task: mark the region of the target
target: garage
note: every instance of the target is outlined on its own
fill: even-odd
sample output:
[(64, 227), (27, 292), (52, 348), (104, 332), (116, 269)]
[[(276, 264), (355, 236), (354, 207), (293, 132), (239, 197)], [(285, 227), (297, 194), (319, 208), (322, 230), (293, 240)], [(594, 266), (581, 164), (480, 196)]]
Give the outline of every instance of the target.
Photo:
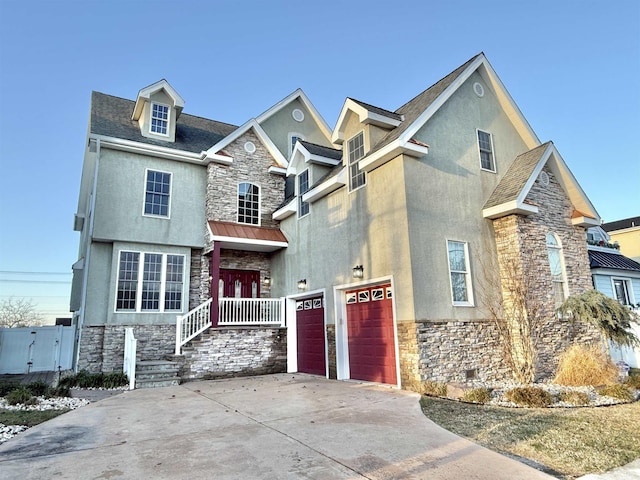
[(325, 334), (324, 319), (324, 308), (322, 296), (313, 298), (296, 301), (296, 318), (297, 356), (297, 369), (299, 372), (326, 376)]
[(360, 380), (391, 384), (397, 384), (396, 352), (391, 285), (387, 284), (346, 291), (347, 328), (350, 378)]

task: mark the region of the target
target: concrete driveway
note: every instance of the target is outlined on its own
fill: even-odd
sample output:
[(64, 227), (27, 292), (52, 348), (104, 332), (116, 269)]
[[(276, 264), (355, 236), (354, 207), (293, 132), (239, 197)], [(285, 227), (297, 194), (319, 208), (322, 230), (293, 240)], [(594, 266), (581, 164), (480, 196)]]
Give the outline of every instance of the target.
[(188, 383), (175, 387), (131, 391), (99, 401), (35, 427), (0, 446), (0, 478), (5, 479), (399, 479), (548, 479), (552, 477), (465, 440), (437, 426), (421, 414), (418, 394), (373, 385), (338, 381), (300, 374), (274, 375)]

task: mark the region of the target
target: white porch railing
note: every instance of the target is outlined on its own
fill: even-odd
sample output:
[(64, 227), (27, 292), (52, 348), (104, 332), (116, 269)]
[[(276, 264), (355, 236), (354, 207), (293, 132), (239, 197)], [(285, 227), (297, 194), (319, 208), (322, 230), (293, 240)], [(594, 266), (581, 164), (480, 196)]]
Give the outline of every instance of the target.
[(219, 312), (218, 325), (276, 325), (285, 326), (284, 307), (284, 298), (221, 298), (219, 301)]
[(176, 339), (175, 354), (180, 356), (182, 346), (192, 339), (206, 330), (212, 325), (210, 312), (211, 312), (212, 297), (204, 303), (193, 309), (186, 314), (177, 316), (176, 329)]
[(136, 366), (137, 344), (137, 340), (134, 336), (133, 327), (129, 327), (125, 329), (125, 335), (124, 356), (123, 371), (127, 376), (129, 380), (129, 389), (131, 390), (135, 389)]

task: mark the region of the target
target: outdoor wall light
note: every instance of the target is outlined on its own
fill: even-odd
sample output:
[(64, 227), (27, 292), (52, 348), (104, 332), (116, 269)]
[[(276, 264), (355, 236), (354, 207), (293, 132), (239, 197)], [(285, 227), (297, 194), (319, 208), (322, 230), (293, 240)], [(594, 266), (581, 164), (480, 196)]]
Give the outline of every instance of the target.
[(352, 269), (353, 273), (353, 278), (359, 278), (357, 279), (363, 278), (363, 266), (361, 265), (357, 265)]
[(265, 285), (266, 286), (270, 286), (271, 284), (271, 278), (269, 276), (265, 276), (263, 281)]
[(299, 290), (305, 290), (307, 285), (306, 279), (302, 279), (300, 280), (299, 280), (297, 285)]

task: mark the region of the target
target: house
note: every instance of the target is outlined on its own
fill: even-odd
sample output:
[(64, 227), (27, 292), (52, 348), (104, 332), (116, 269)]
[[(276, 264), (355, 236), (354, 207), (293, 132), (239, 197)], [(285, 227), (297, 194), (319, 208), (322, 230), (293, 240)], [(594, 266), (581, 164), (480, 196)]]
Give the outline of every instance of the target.
[(597, 342), (600, 334), (588, 326), (572, 328), (554, 312), (561, 300), (591, 287), (585, 229), (601, 224), (599, 216), (553, 143), (541, 143), (483, 54), (479, 54), (394, 111), (348, 97), (332, 130), (300, 89), (240, 127), (183, 114), (184, 99), (164, 80), (142, 89), (134, 102), (94, 92), (78, 210), (74, 227), (81, 232), (79, 258), (74, 267), (73, 310), (81, 331), (77, 367), (107, 371), (121, 368), (125, 326), (133, 327), (139, 343), (138, 359), (159, 359), (175, 352), (185, 378), (205, 378), (286, 370), (402, 386), (418, 380), (458, 381), (473, 378), (492, 380), (509, 375), (491, 313), (515, 304), (504, 280), (513, 273), (538, 279), (534, 291), (546, 322), (539, 343), (537, 376), (551, 376), (559, 354), (572, 342)]
[(640, 217), (632, 217), (626, 219), (604, 223), (602, 225), (602, 229), (609, 235), (611, 242), (618, 242), (622, 254), (637, 262), (640, 262)]
[[(597, 227), (593, 227), (588, 230), (588, 252), (594, 288), (634, 310), (640, 313), (640, 263), (621, 254), (622, 245), (611, 241), (612, 239), (605, 230), (604, 225)], [(611, 352), (613, 360), (623, 360), (635, 368), (640, 367), (640, 349), (634, 349), (612, 345)], [(640, 336), (640, 326), (635, 325), (633, 330), (636, 335)]]

